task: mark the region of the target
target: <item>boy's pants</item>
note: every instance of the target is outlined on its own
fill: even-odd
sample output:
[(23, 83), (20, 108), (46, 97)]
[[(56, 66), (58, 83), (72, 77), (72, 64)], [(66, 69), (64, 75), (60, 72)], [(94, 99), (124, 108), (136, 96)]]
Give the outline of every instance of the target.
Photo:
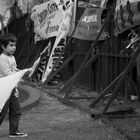
[(12, 92), (11, 96), (4, 106), (1, 113), (0, 114), (0, 125), (1, 125), (3, 121), (7, 114), (9, 108), (9, 133), (12, 134), (16, 133), (18, 130), (19, 123), (21, 112), (20, 104), (19, 101), (18, 97), (15, 97), (15, 88)]

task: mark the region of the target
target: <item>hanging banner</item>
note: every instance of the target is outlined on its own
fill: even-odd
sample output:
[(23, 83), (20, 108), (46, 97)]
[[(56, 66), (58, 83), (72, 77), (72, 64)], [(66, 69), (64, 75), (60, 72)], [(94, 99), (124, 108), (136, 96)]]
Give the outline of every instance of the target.
[(57, 4), (53, 1), (55, 0), (50, 0), (52, 1), (49, 1), (34, 7), (31, 14), (31, 18), (34, 22), (34, 31), (36, 35), (42, 39), (46, 39), (50, 37), (57, 36), (58, 32), (59, 26), (61, 23), (63, 16), (61, 10), (59, 9), (58, 8)]
[[(96, 0), (99, 1), (95, 3), (95, 0), (93, 4), (93, 0), (92, 0), (90, 4), (88, 4), (89, 6), (85, 8), (83, 13), (83, 14), (79, 20), (78, 24), (77, 24), (75, 32), (73, 36), (73, 37), (83, 40), (95, 40), (98, 34), (99, 33), (102, 26), (101, 21), (102, 8), (98, 7), (99, 6), (101, 5), (101, 0)], [(105, 39), (104, 34), (102, 34), (99, 40)], [(81, 4), (85, 2), (81, 2), (79, 3), (80, 7), (84, 8)]]
[[(64, 7), (68, 5), (70, 0), (60, 0), (62, 1), (56, 0), (50, 0), (35, 6), (32, 10), (31, 15), (31, 19), (32, 19), (34, 23), (35, 41), (37, 41), (45, 39), (52, 37), (57, 36), (59, 27), (62, 21), (63, 17), (63, 10), (62, 10)], [(71, 34), (75, 27), (75, 20), (76, 6), (77, 0), (75, 0), (74, 3), (72, 10), (72, 17), (70, 31), (69, 35), (71, 35)], [(62, 5), (66, 5), (63, 7), (62, 6)]]
[(128, 29), (129, 29), (138, 25), (140, 25), (140, 0), (117, 0), (117, 2), (115, 12), (115, 22), (116, 26), (115, 24), (116, 35), (121, 33), (127, 30)]
[(70, 30), (71, 21), (72, 17), (72, 10), (73, 4), (72, 0), (61, 0), (61, 1), (59, 4), (58, 2), (59, 8), (62, 12), (63, 14), (63, 18), (60, 25), (57, 36), (56, 35), (56, 39), (53, 46), (52, 51), (49, 58), (46, 70), (44, 74), (43, 73), (42, 82), (44, 82), (45, 81), (52, 70), (53, 68), (53, 57), (55, 54), (55, 48), (56, 50), (59, 46), (58, 45), (62, 38), (65, 38), (68, 34)]

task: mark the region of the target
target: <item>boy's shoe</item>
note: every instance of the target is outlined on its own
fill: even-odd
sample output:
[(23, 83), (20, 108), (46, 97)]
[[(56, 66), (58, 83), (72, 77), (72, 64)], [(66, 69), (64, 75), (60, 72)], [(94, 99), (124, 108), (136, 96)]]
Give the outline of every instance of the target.
[(14, 137), (12, 138), (17, 137), (26, 137), (27, 135), (27, 133), (17, 132), (13, 134), (8, 135), (10, 136), (8, 137)]

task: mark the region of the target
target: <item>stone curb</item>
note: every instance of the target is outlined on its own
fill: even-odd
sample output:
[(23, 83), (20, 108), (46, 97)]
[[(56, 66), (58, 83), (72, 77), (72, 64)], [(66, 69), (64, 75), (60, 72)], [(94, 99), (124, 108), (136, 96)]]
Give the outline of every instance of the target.
[(33, 84), (29, 83), (30, 86), (39, 90), (43, 90), (42, 91), (47, 93), (48, 95), (57, 99), (64, 104), (70, 106), (74, 108), (78, 108), (78, 109), (83, 111), (84, 113), (89, 114), (90, 113), (89, 110), (83, 108), (77, 104), (67, 99), (55, 94), (55, 93), (52, 92), (47, 90), (48, 89), (42, 88), (40, 86)]

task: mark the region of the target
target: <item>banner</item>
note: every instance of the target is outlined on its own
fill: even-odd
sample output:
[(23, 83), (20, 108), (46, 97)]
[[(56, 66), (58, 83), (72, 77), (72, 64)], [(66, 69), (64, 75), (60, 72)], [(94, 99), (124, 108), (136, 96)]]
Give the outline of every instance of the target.
[(41, 38), (39, 39), (45, 39), (55, 36), (57, 36), (59, 27), (61, 23), (63, 16), (62, 12), (61, 11), (58, 7), (56, 3), (55, 4), (54, 0), (52, 0), (47, 2), (46, 2), (42, 4), (35, 6), (32, 11), (31, 16), (32, 21), (33, 19), (34, 25), (34, 31), (37, 36)]
[(4, 106), (6, 102), (9, 98), (13, 89), (15, 88), (22, 77), (28, 70), (29, 69), (26, 69), (22, 70), (11, 75), (1, 78), (0, 79), (0, 111), (1, 113), (2, 109)]
[(2, 17), (0, 19), (0, 30), (4, 27), (2, 26), (6, 27), (9, 21), (11, 16), (10, 9), (13, 5), (15, 2), (15, 0), (0, 0), (0, 14)]
[(55, 53), (56, 52), (54, 52), (62, 38), (65, 38), (69, 32), (70, 30), (71, 21), (72, 15), (72, 10), (73, 4), (72, 0), (62, 0), (61, 2), (63, 3), (57, 3), (59, 4), (59, 8), (62, 12), (63, 14), (63, 18), (59, 27), (58, 33), (56, 37), (56, 39), (53, 46), (51, 54), (49, 58), (48, 64), (45, 72), (42, 78), (42, 82), (44, 82), (45, 81), (52, 70), (53, 66), (53, 57)]
[[(75, 33), (74, 33), (73, 37), (83, 40), (95, 40), (95, 39), (97, 36), (102, 26), (101, 21), (101, 14), (103, 9), (96, 6), (99, 6), (97, 5), (96, 5), (92, 3), (91, 4), (91, 5), (85, 8), (83, 13), (76, 27)], [(102, 34), (99, 40), (105, 39), (104, 34)], [(101, 0), (97, 0), (100, 1), (101, 3)], [(80, 3), (81, 5), (83, 4), (81, 3)]]
[(29, 78), (32, 78), (33, 81), (40, 81), (42, 78), (43, 74), (45, 71), (47, 65), (47, 61), (51, 51), (51, 42), (52, 41), (48, 42), (48, 44), (45, 48), (41, 53), (37, 60), (36, 60), (31, 68), (31, 71), (29, 75)]
[(115, 12), (115, 25), (116, 35), (121, 33), (129, 29), (138, 25), (140, 25), (140, 0), (117, 0), (117, 2)]

